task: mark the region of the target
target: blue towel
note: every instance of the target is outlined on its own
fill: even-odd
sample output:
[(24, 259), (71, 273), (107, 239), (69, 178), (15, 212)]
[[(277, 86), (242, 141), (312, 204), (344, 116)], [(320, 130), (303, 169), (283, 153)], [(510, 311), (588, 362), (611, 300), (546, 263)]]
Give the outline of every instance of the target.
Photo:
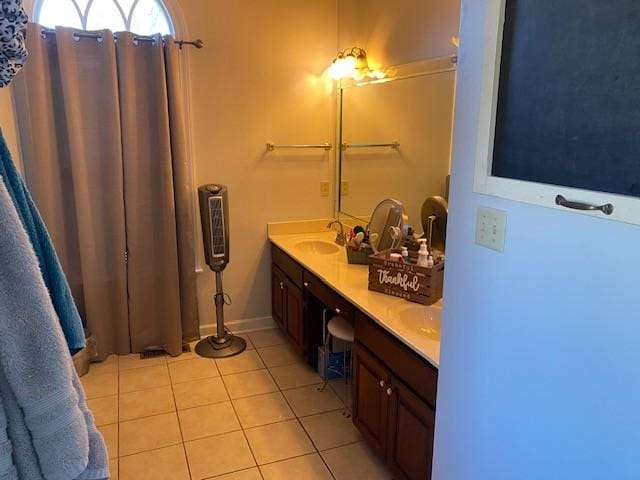
[(0, 129), (0, 175), (12, 199), (21, 221), (28, 235), (38, 260), (41, 271), (55, 310), (58, 316), (63, 332), (70, 350), (82, 349), (85, 345), (85, 339), (82, 322), (73, 298), (66, 278), (45, 225), (22, 178), (15, 167), (1, 131)]
[(102, 480), (109, 477), (109, 462), (105, 443), (86, 404), (84, 393), (73, 364), (60, 324), (41, 274), (35, 254), (4, 183), (0, 182), (0, 332), (0, 480)]

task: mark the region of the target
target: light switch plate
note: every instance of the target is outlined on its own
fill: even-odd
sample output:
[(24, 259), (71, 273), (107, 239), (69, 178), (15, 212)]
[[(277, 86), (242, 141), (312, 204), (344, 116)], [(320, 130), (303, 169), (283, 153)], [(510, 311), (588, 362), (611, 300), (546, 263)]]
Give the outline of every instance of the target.
[(320, 184), (320, 196), (323, 197), (328, 197), (330, 193), (330, 183), (327, 181), (321, 181)]
[(476, 244), (501, 252), (504, 251), (506, 231), (507, 212), (485, 207), (478, 207), (476, 230)]
[(349, 194), (349, 182), (345, 181), (342, 181), (341, 184), (341, 195), (344, 196), (348, 196)]

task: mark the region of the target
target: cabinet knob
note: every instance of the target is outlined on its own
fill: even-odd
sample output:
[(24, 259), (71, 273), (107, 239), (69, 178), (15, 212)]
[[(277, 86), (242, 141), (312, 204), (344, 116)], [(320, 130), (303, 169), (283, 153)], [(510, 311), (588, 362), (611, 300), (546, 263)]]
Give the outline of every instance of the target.
[(279, 285), (281, 290), (284, 290), (284, 286), (283, 282), (279, 282), (281, 283)]
[(339, 314), (341, 313), (341, 309), (337, 307), (335, 309), (335, 313)]
[(302, 284), (306, 287), (309, 287), (310, 283), (309, 282), (305, 282)]
[(385, 386), (386, 385), (384, 380), (380, 380), (379, 384), (381, 388), (384, 388)]
[(388, 396), (391, 396), (393, 393), (393, 389), (391, 388), (387, 388), (386, 392)]

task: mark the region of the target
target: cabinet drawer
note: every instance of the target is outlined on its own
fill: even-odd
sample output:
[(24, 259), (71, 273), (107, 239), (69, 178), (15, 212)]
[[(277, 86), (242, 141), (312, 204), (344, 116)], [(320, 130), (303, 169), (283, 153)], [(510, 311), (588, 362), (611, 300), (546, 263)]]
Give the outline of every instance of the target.
[(434, 409), (436, 405), (437, 383), (438, 374), (436, 369), (380, 327), (372, 320), (357, 310), (355, 317), (355, 338), (356, 342), (363, 345), (376, 356), (397, 376), (412, 389)]
[(272, 245), (272, 263), (281, 269), (291, 280), (294, 284), (300, 288), (303, 286), (303, 269), (299, 264), (280, 249), (274, 245)]
[(304, 286), (306, 291), (311, 293), (326, 306), (342, 316), (353, 324), (354, 320), (354, 309), (352, 305), (333, 290), (327, 286), (319, 279), (314, 275), (304, 270)]

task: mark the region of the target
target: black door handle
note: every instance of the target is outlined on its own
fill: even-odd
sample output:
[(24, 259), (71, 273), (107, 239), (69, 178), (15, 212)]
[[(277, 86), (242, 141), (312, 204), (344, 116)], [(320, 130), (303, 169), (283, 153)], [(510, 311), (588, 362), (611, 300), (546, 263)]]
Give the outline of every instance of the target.
[(561, 195), (557, 195), (555, 199), (556, 206), (557, 205), (572, 209), (586, 211), (599, 211), (607, 215), (611, 215), (614, 210), (614, 206), (610, 203), (605, 204), (601, 205), (595, 205), (583, 202), (566, 200), (566, 198)]

